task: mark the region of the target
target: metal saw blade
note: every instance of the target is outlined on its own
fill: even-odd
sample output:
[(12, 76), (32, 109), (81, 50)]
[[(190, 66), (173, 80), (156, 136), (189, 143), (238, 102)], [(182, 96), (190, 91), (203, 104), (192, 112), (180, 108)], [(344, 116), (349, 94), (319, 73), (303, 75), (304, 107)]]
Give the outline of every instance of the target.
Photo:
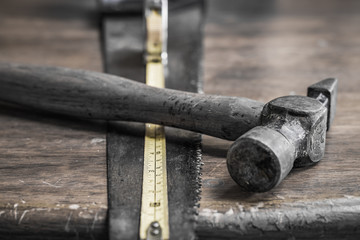
[[(108, 123), (107, 144), (109, 217), (109, 239), (138, 239), (141, 199), (144, 141), (144, 124), (117, 122)], [(166, 145), (168, 185), (169, 217), (171, 239), (195, 239), (195, 234), (194, 230), (200, 190), (201, 135), (187, 131), (171, 128), (166, 128)], [(173, 2), (169, 1), (168, 64), (168, 74), (165, 85), (170, 88), (194, 92), (201, 91), (202, 30), (203, 20), (203, 1), (199, 1), (195, 4), (187, 5), (181, 8), (171, 6)], [(104, 14), (102, 20), (102, 33), (105, 71), (141, 82), (145, 82), (145, 70), (143, 58), (144, 39), (143, 28), (143, 15), (118, 14), (113, 13), (109, 15)]]

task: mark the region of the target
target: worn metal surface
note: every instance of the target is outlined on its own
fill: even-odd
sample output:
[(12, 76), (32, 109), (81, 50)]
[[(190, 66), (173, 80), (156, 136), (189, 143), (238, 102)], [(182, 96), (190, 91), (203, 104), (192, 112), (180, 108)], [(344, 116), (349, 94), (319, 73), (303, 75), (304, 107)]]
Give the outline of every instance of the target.
[[(113, 14), (124, 13), (124, 14), (135, 13), (142, 14), (144, 9), (143, 0), (97, 0), (98, 4), (99, 7), (102, 12), (107, 14), (115, 13)], [(182, 8), (186, 7), (190, 5), (198, 4), (199, 0), (170, 0), (171, 2), (170, 6), (171, 10), (175, 10), (178, 8)]]
[[(135, 124), (131, 125), (127, 123), (113, 122), (108, 123), (107, 140), (108, 206), (109, 239), (137, 239), (139, 235), (138, 229), (139, 229), (141, 202), (141, 194), (143, 162), (144, 134), (144, 124)], [(144, 43), (143, 22), (142, 14), (123, 17), (119, 16), (109, 16), (103, 15), (102, 22), (102, 39), (104, 68), (105, 72), (130, 78), (136, 81), (145, 82), (145, 70), (143, 66), (143, 47)]]
[[(110, 231), (109, 235), (111, 239), (137, 239), (139, 228), (143, 156), (143, 143), (144, 132), (142, 124), (129, 128), (129, 124), (112, 122), (109, 126), (107, 142), (108, 146), (109, 214)], [(172, 239), (194, 239), (194, 215), (196, 211), (195, 205), (199, 198), (199, 180), (200, 148), (200, 135), (168, 128), (166, 132), (169, 211), (170, 235)], [(168, 69), (171, 74), (166, 80), (166, 87), (195, 92), (200, 91), (202, 48), (202, 2), (198, 1), (196, 5), (171, 12), (169, 18), (169, 39), (168, 52), (169, 58)], [(143, 47), (144, 36), (141, 16), (108, 16), (103, 19), (103, 31), (106, 72), (124, 76), (142, 82), (144, 81)], [(192, 66), (192, 71), (184, 71), (188, 66)], [(170, 2), (168, 7), (172, 8), (174, 4)], [(123, 195), (128, 191), (127, 196)]]
[[(261, 126), (252, 129), (235, 141), (229, 150), (227, 157), (227, 164), (229, 172), (233, 179), (243, 188), (249, 191), (260, 192), (268, 191), (279, 184), (288, 174), (294, 165), (298, 167), (308, 166), (318, 162), (323, 158), (325, 150), (327, 124), (332, 121), (327, 121), (329, 111), (334, 118), (336, 105), (337, 79), (326, 79), (313, 85), (315, 87), (310, 88), (311, 97), (299, 96), (287, 96), (274, 99), (265, 105), (261, 114)], [(320, 94), (326, 91), (326, 96)], [(333, 104), (326, 104), (331, 101)]]
[(117, 13), (121, 12), (126, 14), (127, 13), (137, 13), (141, 14), (143, 11), (144, 7), (143, 5), (144, 1), (142, 0), (97, 0), (98, 6), (102, 13)]
[(329, 78), (314, 84), (308, 87), (307, 94), (307, 96), (314, 98), (318, 100), (326, 107), (328, 111), (327, 116), (327, 129), (329, 130), (330, 127), (334, 119), (336, 110), (337, 93), (338, 89), (338, 84), (337, 79), (331, 78)]

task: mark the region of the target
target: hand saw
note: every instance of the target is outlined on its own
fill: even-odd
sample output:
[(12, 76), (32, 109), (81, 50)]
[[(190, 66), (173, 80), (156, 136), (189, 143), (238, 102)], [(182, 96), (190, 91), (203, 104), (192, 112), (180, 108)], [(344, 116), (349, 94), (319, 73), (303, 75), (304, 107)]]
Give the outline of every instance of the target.
[[(203, 1), (168, 1), (169, 17), (166, 10), (166, 1), (144, 1), (134, 1), (120, 0), (110, 1), (102, 0), (99, 5), (102, 12), (102, 32), (105, 72), (115, 74), (142, 82), (145, 82), (145, 61), (155, 56), (149, 53), (144, 56), (147, 46), (145, 39), (149, 39), (149, 27), (144, 27), (146, 16), (154, 9), (161, 7), (160, 15), (163, 24), (161, 29), (161, 60), (165, 65), (165, 87), (194, 92), (201, 91), (201, 80), (202, 35)], [(109, 233), (110, 239), (137, 239), (141, 233), (140, 228), (150, 229), (157, 224), (153, 221), (150, 228), (141, 213), (140, 209), (149, 210), (144, 193), (146, 186), (144, 182), (146, 177), (142, 168), (148, 164), (147, 156), (151, 153), (145, 149), (151, 144), (151, 140), (144, 140), (144, 125), (119, 123), (111, 122), (108, 126), (107, 144), (108, 174), (109, 220)], [(168, 181), (164, 182), (168, 193), (168, 207), (161, 210), (167, 212), (168, 216), (169, 229), (161, 232), (170, 234), (170, 239), (191, 239), (195, 237), (194, 228), (196, 205), (199, 199), (200, 177), (200, 135), (172, 129), (166, 129), (166, 154), (166, 160), (167, 166), (164, 172), (168, 175)], [(168, 17), (168, 32), (165, 26)], [(160, 141), (165, 142), (165, 138), (159, 137)], [(156, 126), (153, 131), (160, 131)], [(185, 82), (181, 79), (190, 79)]]

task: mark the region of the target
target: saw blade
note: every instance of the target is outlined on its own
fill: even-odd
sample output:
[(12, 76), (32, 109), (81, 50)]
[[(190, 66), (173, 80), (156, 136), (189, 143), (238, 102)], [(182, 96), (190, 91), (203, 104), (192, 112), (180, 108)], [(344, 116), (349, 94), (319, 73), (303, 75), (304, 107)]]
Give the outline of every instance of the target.
[[(144, 151), (144, 124), (116, 122), (111, 122), (108, 127), (107, 144), (108, 178), (109, 213), (109, 239), (138, 239), (139, 232)], [(171, 239), (191, 239), (195, 238), (194, 228), (200, 189), (200, 175), (201, 153), (200, 148), (201, 138), (199, 134), (172, 128), (166, 128), (166, 145), (169, 222)], [(203, 9), (203, 4), (201, 0), (198, 3), (181, 8), (177, 8), (169, 13), (168, 75), (165, 84), (167, 88), (196, 92), (201, 90), (202, 29)], [(143, 20), (142, 15), (111, 15), (103, 15), (103, 43), (105, 71), (141, 82), (145, 81), (145, 69), (143, 59)], [(171, 10), (171, 0), (168, 6)]]

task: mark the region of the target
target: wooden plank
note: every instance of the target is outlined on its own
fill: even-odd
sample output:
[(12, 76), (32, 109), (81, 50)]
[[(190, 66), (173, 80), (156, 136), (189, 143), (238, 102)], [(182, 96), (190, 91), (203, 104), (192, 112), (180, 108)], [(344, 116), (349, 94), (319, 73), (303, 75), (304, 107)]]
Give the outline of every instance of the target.
[[(44, 238), (102, 238), (107, 234), (106, 221), (107, 201), (105, 133), (106, 129), (105, 125), (94, 122), (81, 121), (54, 115), (45, 114), (7, 105), (0, 104), (0, 238), (38, 239), (40, 236)], [(98, 71), (102, 71), (101, 57), (95, 3), (90, 1), (71, 1), (51, 2), (42, 0), (30, 1), (1, 1), (0, 12), (0, 61), (54, 65)]]
[[(205, 50), (205, 92), (247, 97), (266, 102), (280, 96), (292, 94), (305, 95), (307, 86), (326, 77), (337, 77), (339, 81), (339, 90), (337, 114), (333, 125), (328, 133), (325, 157), (318, 165), (304, 169), (296, 169), (276, 188), (269, 192), (253, 194), (242, 192), (228, 174), (226, 166), (226, 154), (231, 142), (208, 137), (203, 138), (204, 169), (199, 234), (206, 237), (250, 235), (264, 238), (275, 237), (285, 237), (312, 238), (308, 236), (333, 238), (346, 237), (355, 239), (359, 233), (357, 229), (359, 217), (360, 181), (359, 173), (360, 133), (359, 121), (360, 114), (359, 99), (360, 84), (358, 77), (360, 73), (358, 56), (360, 31), (358, 27), (360, 6), (358, 1), (282, 1), (270, 1), (266, 4), (242, 1), (227, 1), (228, 5), (215, 1), (210, 1), (210, 11), (206, 27)], [(312, 209), (313, 213), (319, 215), (314, 220), (306, 208)], [(297, 222), (295, 217), (291, 215), (295, 212), (297, 217), (309, 222)], [(305, 229), (312, 230), (304, 234)], [(279, 235), (279, 231), (288, 232)], [(314, 210), (310, 206), (318, 206)]]

